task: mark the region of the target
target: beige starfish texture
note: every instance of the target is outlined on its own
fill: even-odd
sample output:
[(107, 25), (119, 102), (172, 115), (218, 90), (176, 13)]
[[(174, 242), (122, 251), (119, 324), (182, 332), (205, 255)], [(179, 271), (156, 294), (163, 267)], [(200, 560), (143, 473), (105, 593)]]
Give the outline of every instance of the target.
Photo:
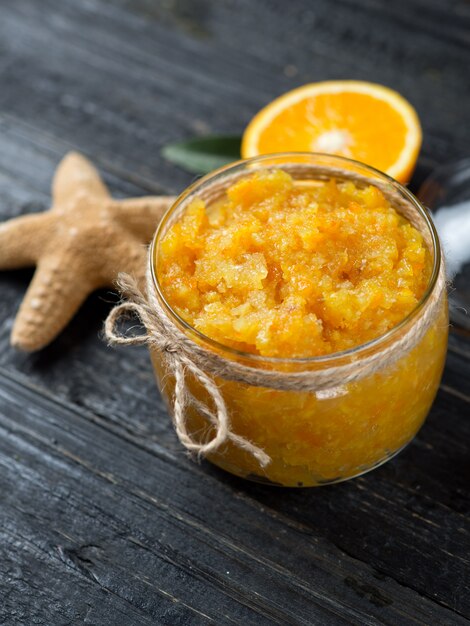
[(120, 200), (113, 199), (94, 166), (84, 156), (71, 151), (61, 160), (54, 177), (52, 187), (52, 205), (49, 211), (14, 218), (0, 226), (0, 269), (13, 269), (36, 265), (35, 274), (18, 312), (11, 335), (11, 345), (27, 351), (36, 351), (48, 344), (60, 333), (89, 294), (99, 288), (112, 286), (119, 272), (126, 271), (142, 281), (146, 268), (146, 248), (162, 215), (175, 199), (168, 196), (144, 197)]

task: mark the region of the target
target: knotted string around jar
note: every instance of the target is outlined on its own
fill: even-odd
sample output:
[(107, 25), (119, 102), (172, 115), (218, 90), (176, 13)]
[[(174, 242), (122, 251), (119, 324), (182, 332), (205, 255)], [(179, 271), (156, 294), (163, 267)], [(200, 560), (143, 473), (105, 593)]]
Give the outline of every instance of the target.
[[(221, 445), (229, 441), (255, 457), (261, 467), (266, 467), (272, 459), (263, 450), (246, 439), (231, 431), (230, 420), (225, 402), (217, 385), (187, 354), (185, 342), (177, 341), (168, 332), (168, 320), (154, 295), (146, 299), (138, 287), (136, 281), (128, 275), (120, 274), (117, 285), (128, 300), (114, 307), (105, 322), (105, 334), (109, 342), (114, 345), (146, 345), (159, 351), (175, 378), (173, 417), (176, 434), (184, 447), (191, 452), (203, 457), (219, 449)], [(208, 443), (200, 443), (193, 440), (187, 429), (186, 410), (189, 402), (197, 403), (197, 407), (205, 416), (215, 429), (215, 435)], [(215, 413), (206, 406), (191, 397), (186, 385), (186, 372), (191, 373), (206, 390), (214, 403)], [(146, 334), (129, 336), (121, 334), (117, 329), (119, 320), (137, 314), (146, 329)], [(151, 276), (147, 275), (148, 287)]]

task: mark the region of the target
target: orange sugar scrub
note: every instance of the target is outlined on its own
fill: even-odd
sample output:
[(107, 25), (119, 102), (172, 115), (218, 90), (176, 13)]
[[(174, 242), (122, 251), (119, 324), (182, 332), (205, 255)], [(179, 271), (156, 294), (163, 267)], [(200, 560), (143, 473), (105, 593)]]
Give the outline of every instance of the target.
[(338, 184), (334, 180), (316, 185), (296, 185), (290, 175), (280, 169), (253, 174), (227, 189), (227, 198), (214, 206), (206, 206), (202, 200), (194, 200), (180, 221), (173, 225), (162, 241), (158, 272), (162, 288), (169, 302), (181, 316), (200, 332), (232, 348), (268, 357), (309, 357), (339, 352), (367, 342), (389, 330), (408, 315), (424, 293), (431, 271), (431, 259), (420, 233), (392, 207), (376, 187), (359, 188), (352, 182)]
[[(211, 193), (211, 176), (194, 186), (171, 210), (157, 233), (152, 252), (159, 297), (180, 329), (195, 342), (233, 362), (282, 373), (317, 372), (345, 364), (359, 366), (374, 354), (403, 344), (402, 338), (424, 327), (418, 339), (394, 359), (382, 358), (364, 375), (337, 380), (316, 392), (257, 386), (206, 372), (219, 387), (229, 415), (231, 431), (263, 449), (272, 461), (262, 468), (255, 458), (230, 440), (207, 456), (209, 460), (236, 475), (286, 486), (312, 486), (344, 480), (380, 465), (406, 445), (421, 427), (439, 386), (447, 345), (447, 303), (443, 286), (439, 244), (426, 214), (415, 200), (397, 184), (360, 164), (355, 166), (368, 182), (376, 177), (380, 186), (343, 179), (296, 176), (282, 164), (284, 156), (270, 157), (269, 166), (255, 171), (244, 163), (228, 168), (223, 195)], [(191, 374), (186, 381), (190, 403), (187, 409), (187, 430), (198, 441), (209, 441), (215, 432), (201, 406), (213, 407), (212, 399)], [(156, 348), (151, 353), (161, 391), (171, 406), (175, 393), (175, 378)], [(391, 203), (388, 185), (403, 196), (417, 216), (410, 223)], [(344, 159), (304, 154), (307, 165), (322, 160), (344, 169)], [(427, 303), (433, 299), (433, 315), (425, 326), (421, 324)]]

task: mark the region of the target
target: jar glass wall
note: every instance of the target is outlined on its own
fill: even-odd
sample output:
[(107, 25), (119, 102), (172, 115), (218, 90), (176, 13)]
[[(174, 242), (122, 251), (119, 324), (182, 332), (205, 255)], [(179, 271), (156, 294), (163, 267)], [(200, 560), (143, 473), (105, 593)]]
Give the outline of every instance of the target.
[[(402, 449), (414, 436), (426, 418), (438, 388), (446, 355), (448, 324), (445, 284), (437, 279), (442, 273), (442, 259), (436, 232), (425, 210), (405, 188), (379, 172), (356, 162), (332, 156), (308, 154), (284, 154), (257, 158), (224, 168), (198, 181), (181, 195), (163, 219), (153, 241), (151, 252), (153, 278), (159, 303), (173, 323), (193, 341), (229, 360), (249, 366), (281, 372), (315, 372), (352, 363), (360, 364), (376, 353), (388, 350), (395, 353), (402, 339), (423, 325), (423, 316), (429, 313), (427, 305), (431, 298), (436, 302), (432, 318), (417, 343), (392, 360), (384, 357), (372, 372), (351, 382), (337, 384), (314, 392), (274, 389), (221, 379), (207, 372), (218, 385), (228, 409), (232, 431), (260, 447), (271, 457), (271, 462), (262, 469), (255, 458), (229, 441), (207, 459), (231, 473), (254, 480), (286, 486), (312, 486), (340, 481), (356, 476), (381, 464)], [(365, 180), (402, 198), (412, 215), (406, 216), (421, 233), (430, 253), (433, 266), (427, 290), (414, 310), (392, 330), (368, 343), (347, 351), (319, 357), (290, 359), (270, 358), (244, 353), (222, 345), (196, 331), (176, 313), (164, 297), (158, 279), (159, 244), (169, 229), (181, 216), (192, 200), (202, 197), (208, 204), (219, 200), (227, 187), (239, 178), (265, 168), (285, 169), (299, 184), (315, 184), (328, 178)], [(211, 405), (211, 400), (199, 383), (188, 375), (187, 384), (192, 401), (188, 407), (187, 428), (195, 440), (206, 441), (211, 436), (211, 427), (202, 407)], [(174, 379), (157, 350), (151, 353), (160, 389), (171, 411), (174, 388)]]

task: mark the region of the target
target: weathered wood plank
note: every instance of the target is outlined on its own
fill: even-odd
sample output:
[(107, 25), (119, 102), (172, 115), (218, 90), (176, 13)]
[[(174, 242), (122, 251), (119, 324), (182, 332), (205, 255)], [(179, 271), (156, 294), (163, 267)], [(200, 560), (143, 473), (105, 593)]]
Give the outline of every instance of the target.
[[(0, 608), (0, 618), (3, 624), (66, 624), (81, 623), (107, 625), (136, 623), (141, 624), (154, 624), (153, 620), (147, 616), (143, 610), (99, 585), (80, 571), (81, 559), (87, 562), (87, 556), (81, 557), (70, 551), (75, 560), (64, 552), (62, 559), (68, 558), (73, 565), (65, 565), (61, 562), (56, 563), (57, 557), (53, 559), (31, 540), (32, 533), (26, 528), (26, 535), (22, 535), (16, 527), (13, 533), (1, 528), (0, 533), (0, 554), (2, 561), (1, 572), (4, 583), (2, 587), (2, 602)], [(180, 603), (169, 595), (162, 593), (161, 613), (180, 617), (184, 623), (197, 623), (194, 619), (198, 614)], [(209, 619), (200, 619), (199, 623), (212, 623)], [(57, 555), (61, 555), (60, 546), (56, 548)]]
[[(158, 149), (165, 141), (207, 128), (222, 131), (241, 130), (256, 109), (281, 91), (306, 81), (348, 75), (385, 82), (401, 90), (418, 106), (425, 128), (424, 155), (436, 160), (464, 155), (469, 138), (467, 112), (460, 104), (468, 99), (468, 82), (462, 79), (468, 66), (460, 43), (436, 38), (416, 17), (417, 10), (404, 11), (401, 19), (388, 24), (378, 11), (361, 2), (341, 4), (341, 19), (332, 19), (331, 4), (323, 0), (310, 10), (299, 7), (286, 13), (282, 3), (265, 1), (254, 4), (247, 12), (235, 3), (213, 3), (199, 0), (187, 21), (199, 25), (205, 36), (185, 31), (184, 11), (188, 3), (177, 3), (167, 10), (150, 2), (139, 2), (142, 15), (133, 15), (109, 2), (88, 1), (85, 11), (71, 1), (62, 2), (59, 14), (51, 1), (39, 5), (28, 0), (9, 1), (3, 4), (0, 34), (9, 62), (3, 65), (2, 80), (7, 87), (0, 95), (0, 109), (57, 134), (87, 151), (108, 156), (110, 160), (140, 172), (171, 187), (185, 180), (177, 169), (161, 161)], [(443, 34), (446, 10), (432, 14)], [(296, 46), (287, 48), (295, 33)], [(109, 100), (109, 85), (113, 85), (113, 99)], [(260, 34), (259, 29), (264, 20), (267, 29)], [(295, 67), (295, 76), (285, 76)], [(451, 128), (459, 128), (459, 133), (451, 134)], [(26, 97), (33, 89), (36, 98)]]
[[(274, 490), (245, 483), (208, 466), (191, 465), (184, 457), (156, 389), (145, 349), (110, 351), (98, 337), (111, 294), (94, 294), (63, 335), (38, 356), (19, 355), (8, 348), (8, 330), (31, 273), (11, 272), (0, 275), (0, 553), (0, 616), (8, 623), (178, 624), (261, 623), (460, 624), (470, 620), (470, 533), (469, 416), (470, 342), (453, 334), (442, 388), (426, 425), (411, 446), (394, 461), (355, 482), (319, 490)], [(384, 82), (402, 91), (417, 107), (424, 123), (425, 143), (414, 187), (433, 164), (466, 154), (470, 137), (468, 72), (470, 19), (468, 3), (457, 0), (450, 6), (433, 0), (387, 3), (377, 0), (345, 0), (305, 3), (187, 0), (157, 3), (152, 0), (62, 1), (5, 0), (0, 10), (0, 219), (48, 207), (50, 180), (57, 161), (70, 148), (82, 149), (101, 167), (113, 193), (126, 196), (179, 191), (193, 178), (160, 159), (160, 147), (168, 140), (210, 131), (239, 132), (257, 109), (278, 93), (310, 80), (351, 77)]]
[[(245, 493), (244, 484), (237, 494), (219, 478), (196, 467), (149, 456), (148, 452), (104, 430), (84, 413), (50, 399), (2, 372), (0, 394), (2, 399), (0, 451), (2, 494), (2, 525), (18, 542), (24, 536), (58, 567), (61, 561), (130, 603), (154, 618), (159, 618), (159, 589), (177, 598), (183, 596), (192, 608), (216, 619), (219, 611), (233, 611), (233, 600), (249, 609), (245, 614), (246, 623), (262, 623), (261, 617), (283, 624), (328, 624), (343, 623), (372, 624), (381, 619), (385, 623), (460, 623), (458, 616), (380, 574), (338, 549), (315, 532), (316, 524), (281, 518), (275, 509), (264, 511)], [(281, 500), (289, 499), (289, 490), (282, 490)], [(100, 452), (97, 456), (93, 441), (100, 441)], [(124, 571), (125, 563), (132, 563), (132, 573)], [(12, 488), (21, 475), (20, 490)], [(263, 495), (274, 492), (261, 487)], [(243, 616), (242, 607), (237, 607), (237, 615)], [(29, 402), (25, 414), (24, 394)], [(184, 491), (174, 486), (185, 485)]]

